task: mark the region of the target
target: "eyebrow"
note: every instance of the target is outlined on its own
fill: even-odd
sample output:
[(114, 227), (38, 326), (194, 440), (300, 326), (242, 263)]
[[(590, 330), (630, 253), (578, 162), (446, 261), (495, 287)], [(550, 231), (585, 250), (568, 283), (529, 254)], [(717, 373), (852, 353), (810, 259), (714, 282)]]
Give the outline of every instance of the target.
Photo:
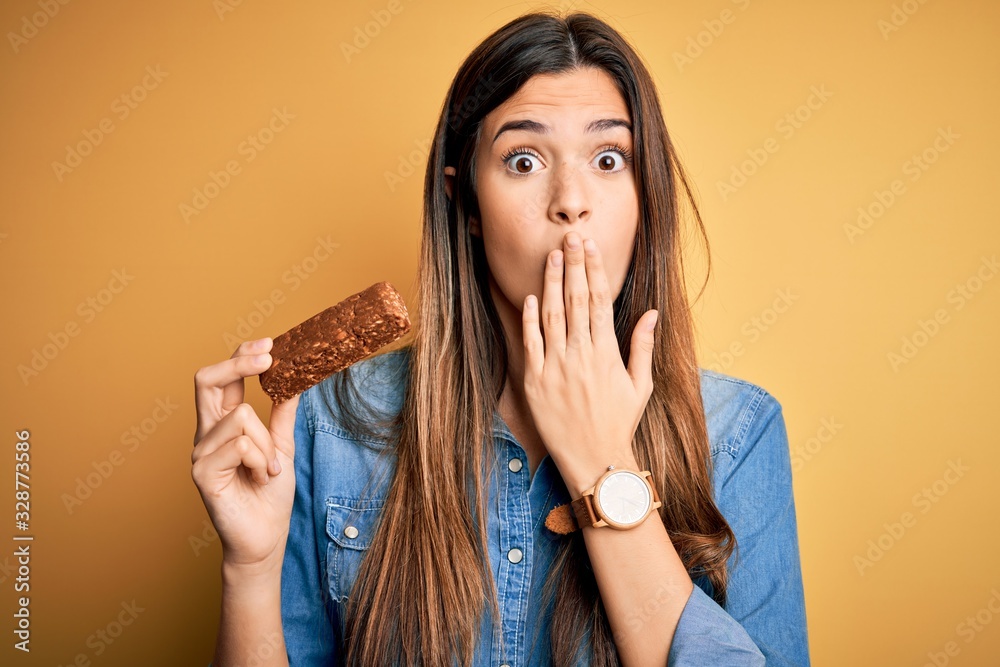
[[(551, 128), (545, 124), (529, 119), (524, 119), (520, 120), (514, 120), (505, 122), (499, 129), (491, 143), (495, 143), (501, 134), (507, 131), (521, 130), (531, 132), (538, 134), (547, 134), (551, 132)], [(585, 133), (594, 133), (603, 132), (618, 127), (624, 127), (631, 132), (633, 127), (630, 122), (626, 120), (615, 118), (592, 120), (585, 128)]]

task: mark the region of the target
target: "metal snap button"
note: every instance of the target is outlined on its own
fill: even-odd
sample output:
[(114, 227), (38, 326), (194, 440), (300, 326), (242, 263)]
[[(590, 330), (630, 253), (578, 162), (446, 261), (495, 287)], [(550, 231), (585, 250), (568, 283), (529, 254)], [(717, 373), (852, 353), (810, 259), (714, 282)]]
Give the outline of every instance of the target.
[(523, 464), (520, 458), (514, 458), (509, 461), (508, 466), (511, 472), (519, 472), (522, 468)]
[(513, 563), (518, 563), (522, 560), (523, 556), (523, 552), (518, 548), (514, 548), (509, 550), (507, 556), (509, 561)]
[(357, 537), (359, 533), (356, 527), (352, 526), (347, 526), (344, 530), (344, 534), (349, 538), (353, 539)]

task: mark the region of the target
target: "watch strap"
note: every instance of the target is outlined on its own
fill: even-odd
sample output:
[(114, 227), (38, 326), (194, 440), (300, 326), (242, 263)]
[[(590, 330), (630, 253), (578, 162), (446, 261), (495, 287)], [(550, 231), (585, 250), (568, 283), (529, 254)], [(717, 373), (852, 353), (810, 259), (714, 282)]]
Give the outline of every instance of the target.
[(577, 525), (594, 525), (601, 521), (593, 507), (593, 492), (582, 496), (572, 501), (570, 506), (575, 516)]
[[(562, 504), (553, 508), (546, 517), (545, 526), (554, 533), (565, 535), (570, 534), (580, 529), (581, 524), (592, 526), (600, 521), (593, 507), (593, 493), (589, 493), (578, 498), (567, 504)], [(662, 504), (655, 485), (652, 481), (652, 477), (648, 470), (640, 473), (649, 483), (652, 491), (652, 502), (651, 509), (659, 508)]]
[(558, 534), (567, 535), (579, 529), (579, 526), (569, 504), (563, 504), (553, 508), (549, 513), (545, 521), (545, 526), (551, 531)]

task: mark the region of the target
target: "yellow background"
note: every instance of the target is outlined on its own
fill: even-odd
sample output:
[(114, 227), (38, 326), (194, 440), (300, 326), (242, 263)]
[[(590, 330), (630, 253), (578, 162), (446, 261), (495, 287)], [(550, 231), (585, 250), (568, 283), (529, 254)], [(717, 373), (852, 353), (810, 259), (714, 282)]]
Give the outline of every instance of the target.
[[(278, 289), (282, 299), (248, 337), (272, 336), (378, 280), (392, 281), (412, 306), (426, 150), (449, 82), (463, 58), (487, 34), (536, 3), (402, 1), (395, 15), (382, 0), (352, 3), (70, 1), (45, 18), (46, 0), (2, 5), (2, 217), (0, 247), (3, 303), (2, 494), (13, 537), (14, 430), (31, 431), (31, 656), (11, 649), (15, 599), (13, 546), (0, 549), (0, 663), (68, 665), (81, 653), (97, 665), (207, 665), (218, 625), (220, 548), (216, 538), (195, 551), (208, 517), (190, 477), (194, 371), (230, 356), (227, 338)], [(1000, 6), (989, 1), (714, 2), (565, 2), (552, 8), (592, 10), (630, 38), (654, 73), (670, 131), (696, 186), (712, 245), (713, 279), (696, 307), (701, 363), (762, 385), (783, 403), (792, 450), (812, 658), (815, 665), (990, 665), (1000, 656), (1000, 610), (996, 416), (1000, 283), (987, 263), (1000, 249), (996, 169)], [(179, 212), (232, 159), (241, 169), (189, 222)], [(898, 179), (905, 191), (853, 241), (845, 230)], [(37, 375), (23, 379), (17, 370), (73, 323), (80, 327)], [(725, 199), (718, 186), (765, 144), (777, 150)], [(58, 174), (52, 166), (103, 123), (113, 127), (71, 171)], [(250, 161), (240, 145), (271, 122), (275, 109), (294, 115)], [(63, 500), (90, 474), (110, 464), (112, 472), (71, 512)], [(142, 610), (111, 645), (95, 639), (133, 601)], [(392, 17), (349, 61), (343, 50), (374, 16)], [(253, 379), (248, 398), (266, 420), (270, 403)], [(338, 245), (328, 260), (311, 262), (320, 237)], [(121, 436), (145, 424), (150, 434), (130, 451)], [(911, 159), (926, 152), (935, 162), (914, 181)], [(918, 345), (915, 356), (893, 366), (889, 354), (902, 354), (905, 338)], [(889, 548), (867, 568), (857, 564), (879, 540)], [(116, 270), (133, 277), (116, 294), (108, 289)], [(945, 319), (930, 336), (919, 334), (939, 309)], [(781, 120), (798, 112), (803, 120), (790, 137)], [(691, 286), (703, 278), (693, 240)], [(123, 118), (122, 95), (144, 98)], [(890, 529), (907, 511), (912, 518), (896, 538)], [(306, 280), (288, 278), (297, 264), (312, 269)], [(970, 635), (965, 619), (979, 612), (982, 626)], [(159, 423), (156, 401), (177, 406)], [(959, 478), (944, 474), (953, 461), (968, 469)], [(831, 95), (807, 107), (813, 86)], [(87, 298), (107, 300), (100, 312), (87, 310)], [(967, 285), (972, 299), (957, 298), (957, 285)], [(687, 47), (697, 57), (677, 63)]]

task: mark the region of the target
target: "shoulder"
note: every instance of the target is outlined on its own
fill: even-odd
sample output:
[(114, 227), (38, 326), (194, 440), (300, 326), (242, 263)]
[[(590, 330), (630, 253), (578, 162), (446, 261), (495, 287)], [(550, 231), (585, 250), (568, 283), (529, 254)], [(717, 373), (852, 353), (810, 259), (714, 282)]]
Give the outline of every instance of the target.
[(780, 425), (784, 436), (784, 428), (781, 404), (773, 395), (762, 387), (749, 381), (700, 367), (700, 383), (711, 454), (715, 463), (723, 463), (725, 459), (736, 461), (743, 459), (768, 430)]

